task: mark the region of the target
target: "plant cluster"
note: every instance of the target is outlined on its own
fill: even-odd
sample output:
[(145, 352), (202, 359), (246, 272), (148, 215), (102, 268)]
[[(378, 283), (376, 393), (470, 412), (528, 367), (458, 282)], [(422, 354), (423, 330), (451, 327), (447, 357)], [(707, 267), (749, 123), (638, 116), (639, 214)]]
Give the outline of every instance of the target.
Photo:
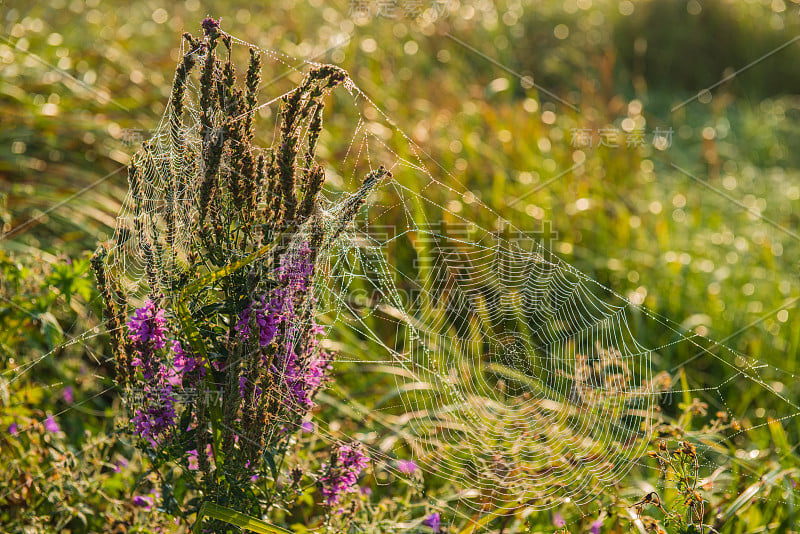
[[(251, 47), (244, 88), (238, 87), (232, 58), (233, 40), (211, 17), (202, 22), (203, 36), (184, 35), (189, 48), (177, 67), (170, 103), (167, 148), (153, 140), (145, 143), (128, 170), (134, 209), (133, 227), (119, 234), (110, 251), (102, 247), (91, 260), (113, 340), (118, 383), (126, 391), (130, 416), (128, 429), (150, 458), (161, 481), (162, 508), (184, 518), (205, 504), (260, 517), (275, 507), (285, 509), (310, 486), (319, 485), (322, 506), (336, 512), (345, 495), (358, 489), (358, 478), (368, 459), (358, 444), (337, 444), (318, 474), (306, 473), (286, 457), (314, 406), (314, 396), (325, 383), (334, 355), (320, 346), (323, 329), (317, 322), (314, 289), (319, 254), (351, 224), (372, 187), (389, 172), (382, 167), (365, 177), (363, 189), (343, 201), (334, 214), (324, 219), (318, 197), (326, 178), (323, 166), (314, 160), (326, 94), (346, 80), (346, 72), (332, 66), (313, 67), (299, 86), (282, 98), (278, 141), (265, 150), (253, 145), (261, 64), (259, 53)], [(133, 234), (146, 269), (144, 302), (132, 311), (131, 286), (109, 260)], [(185, 124), (188, 79), (195, 68), (199, 69), (199, 142)], [(155, 176), (166, 187), (158, 220), (153, 215), (149, 194)], [(221, 43), (227, 53), (224, 61), (216, 55)], [(171, 158), (158, 156), (163, 148)]]

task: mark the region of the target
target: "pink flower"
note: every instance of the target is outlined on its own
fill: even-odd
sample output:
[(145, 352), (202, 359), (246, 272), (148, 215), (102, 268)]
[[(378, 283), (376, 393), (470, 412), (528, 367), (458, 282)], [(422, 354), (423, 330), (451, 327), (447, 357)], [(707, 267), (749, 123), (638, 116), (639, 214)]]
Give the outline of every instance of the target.
[(562, 515), (558, 512), (553, 513), (553, 525), (559, 528), (566, 526), (566, 522)]
[(60, 427), (53, 418), (51, 414), (44, 422), (44, 427), (48, 432), (55, 433), (60, 431)]
[(413, 475), (420, 467), (412, 460), (399, 460), (397, 463), (397, 467), (399, 472), (406, 475)]
[(198, 453), (196, 449), (187, 451), (188, 455), (188, 469), (194, 471), (199, 469), (198, 457)]
[(162, 379), (169, 385), (175, 387), (180, 387), (182, 383), (182, 377), (178, 374), (174, 368), (169, 368), (165, 367), (163, 370)]

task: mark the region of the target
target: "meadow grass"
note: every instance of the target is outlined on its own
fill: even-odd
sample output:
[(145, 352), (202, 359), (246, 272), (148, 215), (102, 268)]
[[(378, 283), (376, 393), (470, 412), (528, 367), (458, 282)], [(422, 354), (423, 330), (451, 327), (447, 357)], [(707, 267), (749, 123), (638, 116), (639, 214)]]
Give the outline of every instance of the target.
[[(767, 366), (761, 376), (790, 399), (798, 399), (796, 379), (800, 321), (793, 310), (798, 288), (797, 202), (800, 197), (797, 142), (793, 137), (800, 101), (773, 81), (797, 53), (791, 50), (715, 89), (711, 102), (695, 101), (672, 113), (669, 109), (706, 86), (708, 67), (662, 79), (636, 67), (638, 62), (681, 53), (680, 36), (652, 34), (634, 17), (621, 16), (618, 2), (599, 2), (571, 13), (559, 3), (522, 3), (521, 23), (505, 24), (502, 14), (517, 11), (515, 2), (497, 4), (497, 17), (482, 3), (468, 17), (467, 2), (439, 24), (420, 30), (414, 23), (377, 18), (364, 25), (351, 22), (347, 3), (300, 2), (266, 6), (184, 3), (171, 7), (145, 2), (117, 8), (95, 2), (65, 2), (61, 10), (11, 4), (4, 10), (0, 106), (7, 120), (0, 134), (0, 178), (4, 186), (3, 222), (12, 233), (3, 238), (3, 371), (40, 360), (31, 371), (12, 383), (5, 373), (3, 424), (26, 426), (65, 409), (59, 434), (34, 428), (18, 441), (4, 437), (16, 457), (3, 462), (4, 519), (13, 530), (25, 524), (47, 529), (47, 513), (74, 531), (94, 530), (125, 520), (143, 531), (156, 528), (152, 517), (130, 504), (141, 462), (136, 458), (121, 474), (113, 470), (120, 457), (132, 457), (131, 447), (105, 444), (117, 411), (103, 339), (92, 338), (62, 349), (56, 347), (98, 324), (99, 301), (86, 285), (86, 258), (97, 242), (109, 239), (127, 187), (121, 167), (136, 148), (138, 130), (145, 137), (157, 123), (169, 94), (179, 31), (192, 29), (206, 12), (223, 17), (223, 28), (258, 45), (339, 64), (422, 147), (488, 206), (520, 228), (540, 233), (566, 261), (627, 298), (635, 293), (647, 307), (691, 329), (697, 329)], [(719, 503), (720, 532), (793, 531), (800, 425), (786, 405), (759, 385), (735, 379), (716, 389), (730, 370), (714, 358), (699, 358), (682, 367), (695, 353), (677, 348), (658, 352), (653, 363), (698, 393), (710, 412), (729, 410), (747, 430), (714, 451), (717, 465), (731, 465), (705, 497)], [(362, 373), (358, 365), (337, 365), (335, 386), (320, 396), (323, 418), (337, 421), (342, 435), (405, 434), (403, 415), (384, 408), (395, 403), (395, 368), (374, 364), (374, 373)], [(575, 147), (571, 137), (575, 128), (621, 127), (626, 117), (642, 121), (649, 135), (657, 127), (675, 132), (671, 146), (659, 151), (648, 142), (645, 147)], [(728, 20), (767, 51), (798, 24), (765, 3), (726, 4)], [(613, 511), (603, 533), (632, 528), (628, 508), (660, 483), (652, 468), (638, 470), (601, 500)], [(344, 156), (353, 126), (334, 110), (347, 105), (343, 96), (326, 122), (319, 152), (330, 162)], [(386, 509), (373, 509), (371, 529), (414, 519), (412, 489), (385, 490)], [(718, 431), (693, 422), (692, 397), (664, 407), (666, 416), (694, 442), (715, 443)], [(446, 36), (446, 31), (579, 107), (578, 112), (556, 101)], [(669, 331), (649, 329), (633, 315), (631, 325), (643, 346), (662, 346), (674, 339)], [(496, 221), (463, 201), (446, 207), (490, 229)], [(555, 531), (551, 515), (539, 512), (524, 519), (534, 532)], [(368, 342), (343, 335), (332, 339), (344, 351), (370, 353)], [(446, 481), (432, 479), (432, 493), (444, 500), (456, 500)], [(278, 95), (297, 79), (292, 75), (263, 88), (264, 95)], [(477, 520), (490, 529), (502, 528), (508, 509)], [(644, 60), (631, 51), (636, 36), (650, 38)], [(63, 398), (63, 385), (74, 386), (81, 407), (72, 408)], [(568, 529), (588, 532), (591, 520), (573, 517)], [(567, 39), (554, 38), (553, 28), (562, 23), (571, 29)], [(761, 53), (753, 49), (725, 61), (743, 60), (743, 65)], [(394, 177), (414, 189), (415, 174), (398, 172)], [(74, 486), (56, 475), (66, 467), (76, 474)], [(410, 156), (400, 139), (389, 140), (400, 156)], [(34, 449), (43, 461), (25, 465), (28, 449)], [(677, 503), (676, 490), (665, 491), (662, 500)], [(99, 510), (103, 526), (84, 518)], [(346, 45), (324, 52), (350, 32)], [(398, 269), (413, 259), (397, 253)], [(776, 222), (781, 229), (758, 218), (756, 212)], [(265, 82), (284, 72), (264, 72)]]

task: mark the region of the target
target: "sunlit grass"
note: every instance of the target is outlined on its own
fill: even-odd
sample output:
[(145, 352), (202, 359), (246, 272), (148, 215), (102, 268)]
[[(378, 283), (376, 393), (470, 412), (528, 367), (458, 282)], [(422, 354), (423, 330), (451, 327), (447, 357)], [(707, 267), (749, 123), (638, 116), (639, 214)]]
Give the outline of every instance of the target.
[[(421, 29), (411, 22), (376, 19), (365, 25), (353, 23), (345, 3), (300, 2), (257, 8), (248, 5), (183, 3), (169, 7), (150, 2), (121, 7), (75, 2), (52, 11), (42, 6), (14, 6), (5, 12), (0, 78), (0, 108), (8, 120), (0, 133), (0, 173), (5, 199), (3, 250), (36, 263), (58, 265), (67, 257), (77, 258), (110, 235), (125, 191), (124, 171), (51, 211), (52, 207), (125, 165), (136, 148), (129, 140), (134, 129), (146, 136), (161, 117), (176, 57), (178, 31), (193, 29), (206, 12), (223, 17), (223, 27), (259, 45), (342, 65), (395, 122), (432, 157), (430, 172), (444, 183), (458, 179), (483, 203), (519, 228), (546, 239), (560, 256), (616, 292), (767, 365), (760, 376), (789, 400), (798, 398), (796, 381), (800, 320), (792, 308), (798, 295), (797, 203), (800, 198), (797, 142), (793, 137), (800, 101), (774, 92), (773, 70), (756, 69), (715, 90), (711, 102), (696, 101), (673, 113), (669, 109), (692, 95), (693, 73), (682, 86), (646, 87), (632, 49), (613, 49), (636, 39), (625, 27), (627, 3), (577, 2), (524, 3), (524, 17), (512, 3), (499, 3), (496, 16), (464, 4), (440, 25)], [(737, 371), (719, 360), (676, 348), (654, 353), (654, 366), (676, 376), (685, 361), (684, 381), (714, 411), (731, 411), (745, 430), (713, 450), (713, 465), (729, 465), (706, 494), (723, 501), (718, 525), (736, 533), (744, 521), (776, 531), (792, 528), (793, 515), (771, 523), (777, 509), (794, 513), (798, 460), (794, 447), (800, 428), (792, 409), (761, 385), (743, 379), (725, 380)], [(340, 364), (336, 387), (324, 395), (326, 417), (342, 419), (344, 430), (403, 439), (409, 420), (384, 408), (397, 404), (394, 369), (376, 365), (373, 373), (359, 373), (360, 364)], [(63, 299), (31, 306), (2, 294), (37, 315), (38, 322), (4, 311), (4, 324), (37, 334), (3, 341), (3, 371), (52, 350), (68, 336), (97, 324), (94, 296), (77, 296), (69, 309)], [(41, 419), (62, 406), (52, 390), (34, 392), (35, 384), (74, 380), (86, 394), (102, 391), (82, 376), (81, 366), (102, 359), (102, 344), (82, 352), (73, 347), (66, 372), (60, 349), (48, 360), (47, 373), (27, 375), (2, 421)], [(574, 147), (574, 129), (623, 128), (625, 119), (640, 121), (647, 133), (645, 147), (628, 147), (623, 136), (618, 147)], [(730, 10), (747, 32), (764, 31), (754, 22), (759, 8), (775, 33), (753, 42), (774, 45), (797, 24), (784, 12), (764, 2)], [(659, 484), (652, 467), (633, 472), (630, 486), (617, 488), (619, 525), (631, 525), (627, 507)], [(334, 161), (346, 151), (353, 126), (333, 111), (321, 143), (325, 160)], [(693, 427), (685, 407), (665, 406), (664, 420), (686, 429), (685, 438), (709, 444), (719, 442), (719, 433)], [(443, 35), (447, 31), (577, 106), (574, 111)], [(630, 321), (639, 342), (659, 347), (673, 340), (669, 331), (648, 329), (635, 315)], [(447, 205), (447, 209), (490, 229), (495, 222), (465, 198)], [(663, 151), (651, 146), (654, 128), (673, 129), (673, 143)], [(353, 337), (332, 340), (341, 350), (368, 353), (371, 346)], [(648, 57), (671, 53), (653, 34), (648, 41)], [(291, 77), (263, 87), (264, 96), (278, 96), (291, 81)], [(386, 141), (405, 158), (407, 144), (398, 136)], [(82, 426), (69, 433), (70, 448), (80, 449)], [(400, 171), (396, 179), (415, 189), (415, 174)], [(103, 396), (89, 405), (110, 414), (110, 400)], [(557, 23), (569, 26), (569, 37), (560, 40), (552, 31)], [(504, 512), (478, 521), (499, 529)], [(106, 430), (98, 418), (84, 424), (95, 433)], [(413, 258), (397, 249), (399, 270)], [(554, 530), (544, 513), (535, 528)], [(792, 51), (774, 64), (791, 65)], [(106, 476), (106, 471), (87, 470), (89, 478)], [(324, 52), (350, 34), (347, 45)], [(265, 82), (284, 72), (264, 72)], [(120, 500), (132, 489), (118, 486)], [(365, 411), (348, 414), (354, 402)], [(449, 499), (445, 480), (439, 498)], [(47, 278), (34, 267), (30, 277)], [(754, 212), (786, 229), (763, 222)], [(380, 115), (365, 109), (367, 120)]]

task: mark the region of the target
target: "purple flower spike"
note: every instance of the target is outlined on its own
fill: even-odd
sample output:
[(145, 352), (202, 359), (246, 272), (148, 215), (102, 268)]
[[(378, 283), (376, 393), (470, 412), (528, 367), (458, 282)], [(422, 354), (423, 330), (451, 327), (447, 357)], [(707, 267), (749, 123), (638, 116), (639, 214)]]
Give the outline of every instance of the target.
[(13, 423), (9, 426), (8, 432), (12, 435), (17, 435), (18, 431), (18, 427), (17, 423)]
[(155, 447), (166, 433), (175, 425), (177, 418), (175, 407), (177, 399), (170, 383), (173, 371), (161, 365), (155, 384), (145, 388), (146, 397), (142, 406), (137, 408), (131, 420), (135, 427), (136, 431), (141, 437)]
[(147, 382), (146, 387), (151, 385), (157, 374), (162, 372), (163, 365), (159, 364), (154, 352), (155, 350), (165, 348), (167, 329), (164, 309), (157, 309), (155, 303), (148, 298), (142, 307), (136, 310), (127, 323), (128, 331), (128, 336), (133, 343), (133, 347), (136, 353), (130, 362), (132, 366), (139, 369)]
[(319, 337), (324, 331), (311, 317), (310, 326), (299, 307), (301, 302), (313, 306), (315, 299), (311, 290), (311, 280), (314, 270), (310, 248), (305, 243), (297, 252), (282, 256), (276, 275), (281, 285), (270, 294), (255, 297), (240, 314), (234, 329), (239, 339), (248, 340), (265, 348), (277, 344), (275, 357), (271, 362), (271, 370), (280, 375), (288, 393), (283, 401), (293, 409), (310, 410), (313, 406), (313, 397), (322, 385), (331, 366), (332, 355), (319, 349)]
[(245, 376), (240, 376), (239, 379), (239, 391), (240, 395), (243, 399), (244, 395), (245, 397), (247, 380)]
[(305, 421), (307, 422), (303, 422), (301, 426), (301, 430), (306, 433), (312, 433), (314, 430), (314, 423), (310, 421)]
[(566, 522), (562, 515), (558, 512), (553, 513), (553, 525), (559, 528), (566, 526)]
[(321, 491), (327, 505), (332, 506), (338, 504), (343, 495), (358, 491), (357, 479), (361, 471), (367, 464), (368, 458), (363, 452), (360, 443), (356, 442), (349, 445), (340, 445), (332, 455), (330, 465), (323, 465), (323, 475), (318, 478), (322, 487)]
[(400, 460), (397, 464), (398, 471), (403, 474), (408, 475), (413, 475), (420, 467), (412, 460)]
[(590, 530), (591, 534), (600, 534), (602, 525), (603, 525), (603, 520), (601, 519), (596, 519), (591, 525)]
[(435, 532), (439, 532), (441, 521), (439, 513), (435, 512), (426, 517), (422, 524), (429, 527)]
[[(319, 351), (315, 354), (309, 354), (306, 349), (305, 365), (301, 364), (296, 354), (290, 351), (285, 366), (285, 381), (294, 402), (305, 409), (309, 409), (313, 407), (312, 397), (322, 384), (330, 365), (331, 356), (326, 351)], [(312, 351), (316, 340), (308, 342)]]
[(64, 401), (69, 404), (72, 404), (74, 400), (74, 391), (72, 387), (70, 386), (66, 386), (63, 390), (62, 394), (63, 396)]
[(281, 320), (280, 311), (282, 304), (281, 300), (277, 298), (267, 302), (266, 297), (262, 295), (261, 297), (251, 302), (239, 316), (239, 320), (235, 327), (235, 331), (244, 339), (249, 339), (251, 332), (251, 325), (255, 326), (259, 344), (260, 346), (265, 347), (269, 346), (275, 337)]
[(164, 317), (164, 310), (157, 310), (155, 304), (152, 300), (147, 299), (142, 307), (135, 311), (133, 315), (128, 322), (129, 335), (132, 340), (142, 344), (152, 341), (154, 348), (160, 349), (164, 348), (166, 331), (166, 320)]

